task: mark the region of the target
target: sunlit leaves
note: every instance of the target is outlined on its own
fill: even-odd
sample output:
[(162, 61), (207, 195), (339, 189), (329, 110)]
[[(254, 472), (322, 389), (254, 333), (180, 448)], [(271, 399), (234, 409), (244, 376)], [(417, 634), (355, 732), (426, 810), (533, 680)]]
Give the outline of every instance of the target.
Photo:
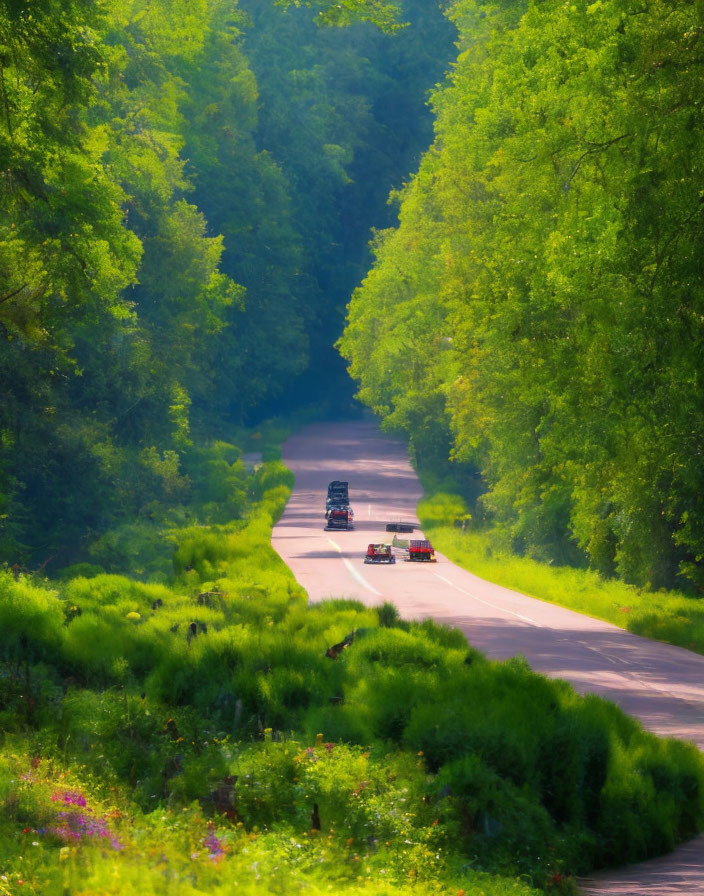
[(277, 4), (285, 8), (291, 7), (310, 6), (315, 12), (315, 19), (317, 23), (324, 26), (343, 27), (358, 22), (369, 22), (386, 32), (393, 32), (404, 26), (399, 20), (400, 8), (397, 3), (387, 3), (381, 0), (326, 0), (276, 0)]
[[(700, 319), (703, 302), (701, 256), (695, 248), (702, 236), (702, 128), (697, 104), (703, 77), (691, 58), (698, 41), (701, 11), (667, 2), (654, 3), (646, 11), (627, 2), (503, 4), (490, 8), (472, 0), (459, 0), (450, 13), (461, 29), (461, 53), (448, 84), (435, 95), (437, 141), (412, 184), (403, 192), (399, 231), (386, 237), (375, 267), (352, 301), (348, 331), (341, 345), (361, 383), (360, 396), (418, 437), (418, 422), (398, 411), (417, 397), (442, 391), (453, 422), (456, 456), (482, 466), (489, 489), (483, 503), (523, 548), (540, 556), (579, 561), (581, 552), (599, 569), (644, 584), (673, 583), (680, 560), (692, 577), (704, 522), (698, 440), (702, 437), (704, 394), (696, 372), (703, 343)], [(449, 337), (446, 352), (429, 352), (406, 383), (402, 378), (398, 346), (413, 348), (417, 304), (424, 304), (425, 347)], [(424, 425), (443, 428), (446, 412), (442, 406)]]

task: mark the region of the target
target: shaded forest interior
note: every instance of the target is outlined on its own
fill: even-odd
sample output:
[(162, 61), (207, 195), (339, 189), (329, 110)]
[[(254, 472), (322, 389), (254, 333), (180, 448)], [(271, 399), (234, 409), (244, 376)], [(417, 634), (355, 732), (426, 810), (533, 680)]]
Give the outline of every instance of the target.
[(369, 22), (342, 28), (317, 27), (312, 9), (281, 9), (264, 0), (156, 4), (49, 0), (27, 7), (1, 3), (0, 231), (0, 558), (35, 567), (53, 555), (49, 570), (81, 556), (85, 546), (115, 525), (156, 515), (162, 506), (188, 503), (199, 441), (229, 436), (232, 425), (248, 424), (316, 401), (348, 414), (354, 388), (333, 345), (343, 330), (346, 302), (368, 267), (370, 228), (393, 223), (388, 191), (408, 178), (432, 139), (432, 119), (426, 99), (453, 55), (455, 30), (436, 5), (410, 1), (403, 13), (410, 26), (388, 35)]

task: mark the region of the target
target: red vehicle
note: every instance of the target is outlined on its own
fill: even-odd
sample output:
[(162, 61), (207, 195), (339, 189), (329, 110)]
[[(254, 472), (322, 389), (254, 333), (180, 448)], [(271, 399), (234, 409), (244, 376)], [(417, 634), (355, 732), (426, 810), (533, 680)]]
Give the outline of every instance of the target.
[(416, 562), (435, 562), (435, 556), (434, 549), (428, 540), (410, 540), (409, 544), (407, 561)]
[(364, 561), (366, 563), (388, 563), (392, 564), (397, 561), (392, 551), (392, 546), (389, 544), (377, 544), (371, 543), (368, 546)]
[(327, 523), (325, 527), (325, 531), (334, 530), (348, 530), (353, 529), (353, 520), (354, 516), (351, 508), (332, 508), (327, 515)]

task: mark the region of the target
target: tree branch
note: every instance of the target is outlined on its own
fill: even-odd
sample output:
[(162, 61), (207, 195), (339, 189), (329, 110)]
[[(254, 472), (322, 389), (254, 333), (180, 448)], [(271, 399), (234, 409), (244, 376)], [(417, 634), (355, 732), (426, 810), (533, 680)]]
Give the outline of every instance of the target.
[(26, 282), (16, 289), (11, 291), (0, 298), (0, 304), (2, 304), (7, 301), (8, 301), (17, 295), (24, 289), (29, 285)]
[(568, 193), (572, 182), (583, 162), (589, 155), (597, 153), (612, 146), (621, 141), (633, 135), (626, 133), (610, 140), (600, 143), (595, 143), (587, 142), (592, 148), (585, 151), (578, 159), (567, 181), (563, 186), (563, 192)]

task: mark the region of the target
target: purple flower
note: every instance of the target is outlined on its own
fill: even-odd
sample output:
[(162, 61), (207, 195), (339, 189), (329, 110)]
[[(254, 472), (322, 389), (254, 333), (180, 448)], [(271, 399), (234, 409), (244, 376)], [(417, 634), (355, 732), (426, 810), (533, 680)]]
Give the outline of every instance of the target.
[(65, 824), (60, 826), (48, 829), (48, 833), (53, 834), (65, 842), (78, 842), (81, 838), (81, 833), (73, 830)]
[(62, 802), (69, 805), (73, 805), (83, 807), (87, 806), (85, 796), (78, 791), (66, 791), (63, 793), (56, 792), (51, 796), (51, 800), (55, 802)]
[(215, 860), (223, 856), (225, 852), (222, 841), (216, 836), (215, 832), (211, 829), (210, 833), (203, 839), (203, 844), (208, 850), (210, 858)]
[(71, 807), (85, 807), (86, 811), (81, 812), (74, 808), (60, 810), (55, 813), (58, 824), (47, 829), (46, 833), (52, 834), (65, 842), (79, 842), (82, 838), (103, 839), (109, 840), (113, 849), (121, 850), (125, 847), (111, 831), (108, 821), (103, 817), (96, 817), (91, 814), (92, 810), (86, 806), (86, 799), (79, 791), (67, 791), (63, 793), (58, 792), (52, 795), (52, 801)]

